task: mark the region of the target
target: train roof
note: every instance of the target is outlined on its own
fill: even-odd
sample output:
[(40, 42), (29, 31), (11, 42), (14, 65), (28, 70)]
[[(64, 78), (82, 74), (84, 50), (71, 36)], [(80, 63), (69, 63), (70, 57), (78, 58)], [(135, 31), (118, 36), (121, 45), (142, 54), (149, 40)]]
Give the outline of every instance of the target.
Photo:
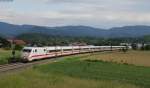
[[(111, 47), (111, 46), (95, 46), (90, 45), (88, 46), (57, 46), (43, 47), (24, 47), (24, 49), (46, 49), (50, 50), (59, 49), (70, 49), (75, 48), (73, 49), (80, 48), (100, 48)], [(123, 47), (122, 48), (126, 46), (112, 46), (113, 47), (115, 48), (119, 47)]]

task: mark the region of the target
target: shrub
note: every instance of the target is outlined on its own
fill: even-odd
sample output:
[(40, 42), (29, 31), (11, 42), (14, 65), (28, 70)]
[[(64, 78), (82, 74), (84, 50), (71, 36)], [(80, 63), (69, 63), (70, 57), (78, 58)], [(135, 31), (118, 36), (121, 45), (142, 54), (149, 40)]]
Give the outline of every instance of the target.
[(15, 48), (15, 50), (22, 50), (23, 46), (19, 45), (16, 45)]
[(146, 45), (145, 48), (145, 50), (150, 50), (150, 45)]

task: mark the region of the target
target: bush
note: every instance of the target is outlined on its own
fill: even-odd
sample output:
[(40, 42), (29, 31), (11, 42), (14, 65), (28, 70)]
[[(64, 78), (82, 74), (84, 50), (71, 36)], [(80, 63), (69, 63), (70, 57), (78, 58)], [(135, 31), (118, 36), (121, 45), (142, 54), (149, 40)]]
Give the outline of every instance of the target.
[(6, 59), (0, 59), (0, 64), (8, 64), (8, 58)]
[(23, 48), (24, 47), (20, 45), (16, 45), (15, 48), (15, 50), (22, 50)]
[(142, 46), (141, 49), (142, 50), (150, 50), (150, 45), (144, 45), (146, 46)]
[(146, 50), (150, 50), (150, 45), (147, 45), (143, 48)]

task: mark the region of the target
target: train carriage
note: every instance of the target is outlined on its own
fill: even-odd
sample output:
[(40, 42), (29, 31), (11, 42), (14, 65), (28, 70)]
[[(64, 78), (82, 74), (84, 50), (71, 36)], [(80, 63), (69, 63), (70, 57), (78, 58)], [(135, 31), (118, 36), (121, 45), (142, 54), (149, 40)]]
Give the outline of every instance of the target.
[(93, 52), (113, 50), (119, 50), (123, 48), (125, 48), (125, 46), (94, 46), (90, 45), (88, 46), (59, 46), (43, 47), (24, 47), (22, 51), (22, 55), (21, 56), (23, 61), (31, 61), (41, 59), (53, 57), (68, 55), (74, 54), (85, 53)]

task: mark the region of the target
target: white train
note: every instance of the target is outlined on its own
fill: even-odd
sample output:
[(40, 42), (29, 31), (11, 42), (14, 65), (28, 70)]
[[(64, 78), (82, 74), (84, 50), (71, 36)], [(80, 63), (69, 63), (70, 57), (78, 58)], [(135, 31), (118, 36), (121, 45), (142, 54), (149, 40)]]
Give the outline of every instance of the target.
[(124, 46), (54, 46), (52, 47), (24, 47), (22, 51), (21, 57), (23, 61), (31, 61), (41, 59), (53, 57), (68, 55), (83, 53), (94, 52), (103, 51), (114, 50), (118, 50), (126, 47)]

